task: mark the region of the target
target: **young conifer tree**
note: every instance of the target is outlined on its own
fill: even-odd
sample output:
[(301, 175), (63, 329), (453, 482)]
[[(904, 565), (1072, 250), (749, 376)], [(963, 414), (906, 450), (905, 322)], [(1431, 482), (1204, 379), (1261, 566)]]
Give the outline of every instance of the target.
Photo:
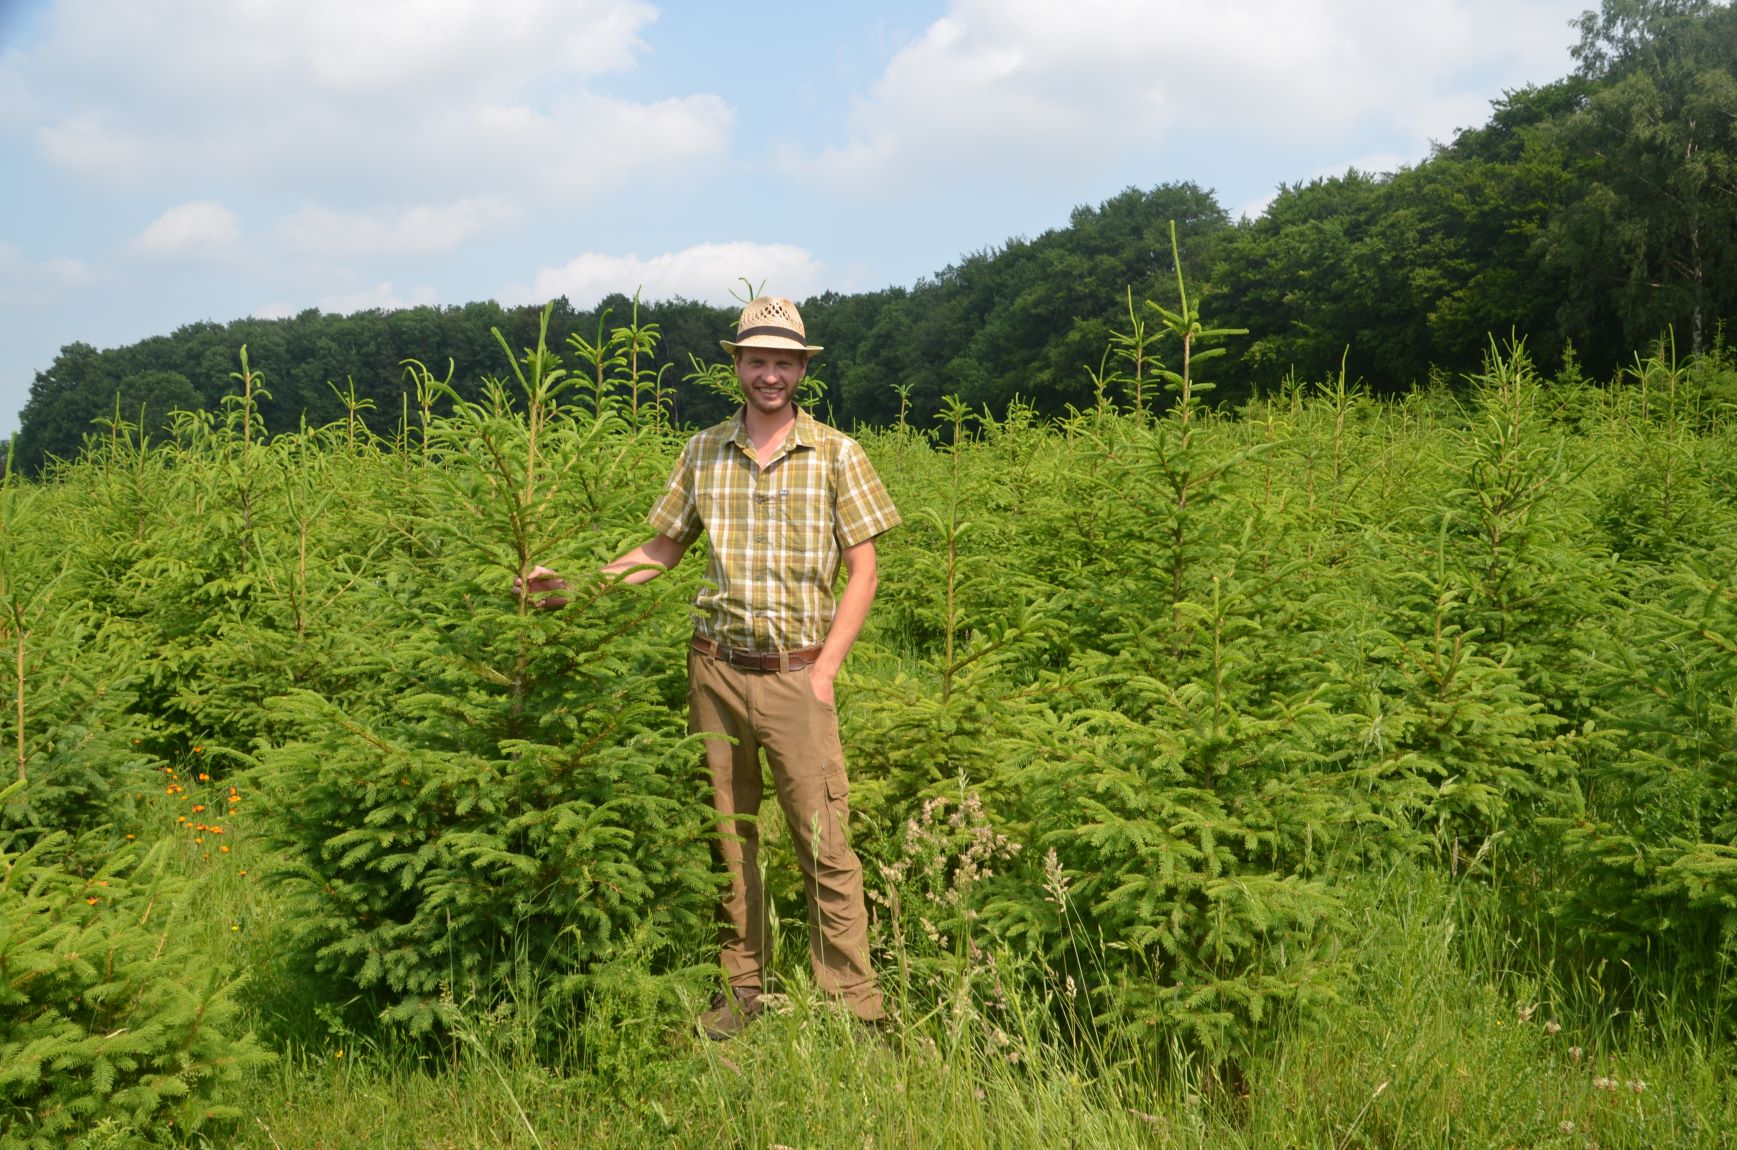
[[(272, 706), (297, 737), (263, 755), (258, 772), (294, 901), (296, 940), (316, 967), (397, 1022), (422, 1032), (438, 1024), (443, 999), (497, 1006), (514, 986), (533, 985), (550, 999), (581, 1000), (587, 972), (629, 937), (648, 938), (667, 956), (694, 944), (713, 907), (705, 823), (693, 776), (697, 759), (680, 714), (680, 578), (628, 594), (586, 574), (619, 550), (670, 459), (660, 433), (626, 426), (610, 405), (564, 408), (560, 401), (569, 379), (543, 341), (514, 359), (513, 385), (494, 379), (477, 403), (450, 397), (453, 415), (432, 417), (415, 547), (386, 554), (356, 605), (387, 622), (366, 662), (372, 689), (337, 698), (295, 690)], [(571, 602), (561, 610), (541, 611), (513, 583), (541, 561), (573, 574)]]
[[(189, 883), (177, 874), (166, 842), (149, 851), (130, 846), (117, 847), (99, 868), (82, 873), (66, 836), (54, 832), (19, 850), (0, 842), (0, 1146), (59, 1147), (103, 1129), (119, 1144), (139, 1144), (169, 1132), (182, 1139), (218, 1133), (242, 1115), (244, 1076), (272, 1059), (242, 1028), (234, 973), (196, 949), (186, 928)], [(22, 786), (16, 782), (0, 791), (3, 802)]]

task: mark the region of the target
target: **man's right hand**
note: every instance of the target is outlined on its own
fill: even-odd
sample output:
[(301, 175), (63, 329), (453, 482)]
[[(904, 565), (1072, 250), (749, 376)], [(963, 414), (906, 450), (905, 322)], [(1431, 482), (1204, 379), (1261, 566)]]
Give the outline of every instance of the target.
[(515, 577), (513, 588), (515, 594), (526, 595), (531, 606), (540, 609), (557, 609), (567, 605), (568, 599), (564, 596), (550, 593), (567, 590), (567, 582), (552, 569), (537, 565), (522, 579)]

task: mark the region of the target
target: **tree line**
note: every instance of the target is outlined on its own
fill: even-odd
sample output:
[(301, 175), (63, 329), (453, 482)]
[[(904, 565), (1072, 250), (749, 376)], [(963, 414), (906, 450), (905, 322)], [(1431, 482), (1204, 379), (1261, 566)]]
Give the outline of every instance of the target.
[[(1180, 350), (1149, 334), (1138, 302), (1173, 279), (1171, 223), (1182, 274), (1202, 287), (1217, 320), (1251, 334), (1199, 373), (1225, 400), (1345, 372), (1383, 394), (1475, 371), (1491, 337), (1523, 337), (1540, 368), (1601, 379), (1628, 365), (1635, 349), (1667, 336), (1690, 355), (1715, 349), (1737, 302), (1737, 7), (1708, 0), (1606, 0), (1581, 16), (1571, 75), (1503, 94), (1485, 124), (1461, 131), (1418, 164), (1390, 173), (1350, 172), (1282, 187), (1258, 218), (1233, 221), (1211, 192), (1187, 181), (1127, 190), (1095, 206), (1079, 206), (1065, 226), (969, 254), (913, 286), (850, 294), (828, 292), (802, 302), (805, 316), (828, 350), (818, 364), (823, 406), (843, 425), (933, 421), (945, 394), (1000, 412), (1015, 396), (1050, 416), (1141, 384), (1106, 372), (1106, 346), (1138, 346), (1159, 360)], [(413, 359), (473, 397), (501, 361), (494, 331), (515, 351), (534, 343), (540, 308), (477, 304), (199, 323), (116, 350), (71, 343), (36, 377), (20, 419), (13, 464), (31, 472), (75, 454), (96, 420), (117, 419), (166, 430), (172, 410), (214, 410), (231, 390), (240, 345), (267, 376), (260, 411), (269, 428), (285, 430), (362, 413), (373, 426), (394, 425), (417, 405)], [(586, 310), (555, 300), (548, 330), (573, 371), (604, 377), (613, 356), (628, 361), (660, 419), (691, 424), (717, 419), (731, 403), (705, 376), (735, 311), (685, 299), (642, 301), (617, 294)]]

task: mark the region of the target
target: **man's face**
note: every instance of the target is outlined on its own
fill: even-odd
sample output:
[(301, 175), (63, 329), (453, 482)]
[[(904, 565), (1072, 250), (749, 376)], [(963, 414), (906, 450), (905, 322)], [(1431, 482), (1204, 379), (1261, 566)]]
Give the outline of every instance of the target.
[(745, 347), (739, 349), (735, 368), (747, 402), (757, 412), (767, 415), (780, 415), (793, 401), (796, 389), (805, 372), (806, 355), (798, 351), (773, 348)]

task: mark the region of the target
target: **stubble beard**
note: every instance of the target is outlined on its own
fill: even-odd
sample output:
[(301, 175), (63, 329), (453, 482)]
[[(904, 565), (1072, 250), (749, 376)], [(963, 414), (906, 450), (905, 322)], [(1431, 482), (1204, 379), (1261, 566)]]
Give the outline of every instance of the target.
[(745, 398), (749, 406), (759, 414), (770, 416), (781, 415), (794, 404), (795, 385), (766, 391), (752, 385), (744, 387)]

